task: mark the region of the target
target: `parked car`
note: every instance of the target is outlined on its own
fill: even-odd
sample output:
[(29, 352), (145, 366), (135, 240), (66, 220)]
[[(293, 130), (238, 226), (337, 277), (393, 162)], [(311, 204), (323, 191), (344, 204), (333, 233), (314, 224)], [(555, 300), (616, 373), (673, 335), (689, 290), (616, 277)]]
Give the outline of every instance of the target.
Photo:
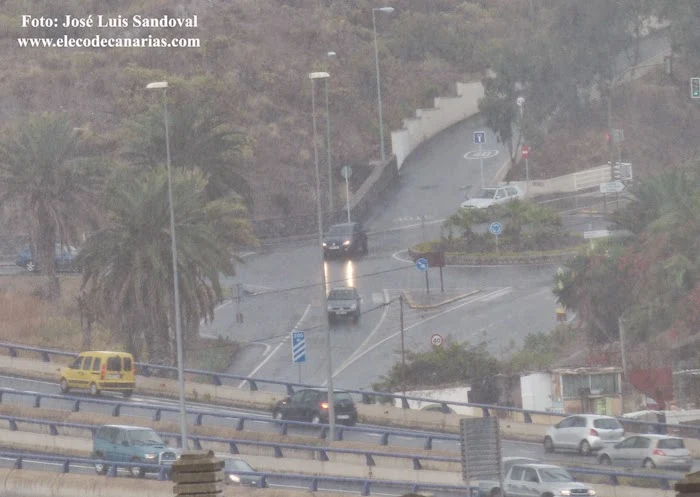
[(111, 391), (120, 392), (127, 398), (131, 396), (135, 387), (135, 363), (132, 355), (124, 352), (96, 351), (82, 352), (69, 367), (60, 368), (60, 388), (62, 393), (67, 393), (72, 389), (86, 389), (94, 396), (99, 395), (101, 391)]
[[(419, 409), (423, 411), (438, 412), (444, 412), (441, 404), (428, 404), (424, 406)], [(445, 413), (457, 413), (453, 409), (448, 406), (446, 406), (447, 412)]]
[(327, 300), (327, 313), (328, 321), (330, 322), (339, 317), (351, 316), (354, 323), (358, 321), (361, 315), (361, 298), (355, 287), (339, 287), (331, 290), (328, 295)]
[[(303, 389), (296, 392), (291, 396), (279, 401), (273, 409), (273, 418), (280, 420), (294, 420), (315, 423), (328, 423), (328, 398), (326, 389)], [(357, 410), (353, 399), (348, 393), (335, 390), (333, 396), (336, 422), (350, 426), (356, 425), (357, 420)]]
[(548, 427), (544, 440), (544, 450), (549, 453), (559, 449), (570, 450), (576, 450), (583, 455), (589, 455), (593, 452), (601, 450), (608, 445), (621, 441), (624, 436), (624, 429), (617, 419), (609, 416), (590, 414), (581, 414), (567, 417), (555, 425)]
[[(74, 259), (78, 257), (79, 251), (77, 248), (56, 243), (54, 255), (55, 264), (58, 271), (75, 271), (73, 263)], [(37, 262), (33, 256), (29, 246), (25, 246), (20, 251), (16, 259), (16, 265), (22, 267), (31, 272), (35, 272), (39, 270)]]
[[(103, 461), (118, 463), (142, 463), (150, 465), (172, 465), (180, 456), (182, 452), (178, 449), (170, 448), (153, 429), (135, 426), (119, 425), (103, 425), (96, 430), (93, 439), (93, 445), (92, 458)], [(147, 473), (159, 472), (158, 468), (134, 465), (128, 469), (133, 477), (142, 477)], [(109, 464), (97, 461), (94, 465), (97, 474), (106, 474), (109, 469)]]
[(256, 487), (259, 485), (260, 477), (255, 475), (240, 474), (245, 473), (256, 472), (247, 462), (242, 459), (236, 458), (226, 458), (224, 469), (225, 476), (224, 480), (227, 485), (237, 485), (251, 487)]
[(693, 460), (689, 451), (685, 446), (683, 439), (676, 437), (654, 434), (631, 436), (616, 444), (603, 450), (597, 458), (600, 463), (606, 465), (618, 465), (630, 467), (636, 467), (673, 469), (688, 472), (692, 470)]
[(515, 464), (505, 474), (503, 482), (505, 489), (501, 492), (500, 483), (493, 481), (478, 481), (478, 492), (480, 496), (530, 497), (551, 496), (595, 496), (596, 492), (590, 485), (576, 481), (565, 468), (553, 465), (532, 463), (534, 464)]
[(518, 199), (524, 199), (524, 193), (517, 187), (512, 185), (497, 187), (489, 187), (481, 189), (472, 197), (467, 199), (461, 204), (461, 208), (474, 208), (481, 209), (509, 202)]
[(323, 241), (324, 258), (335, 256), (357, 254), (359, 253), (364, 254), (368, 254), (368, 241), (366, 232), (360, 223), (356, 222), (345, 223), (333, 225), (325, 235)]

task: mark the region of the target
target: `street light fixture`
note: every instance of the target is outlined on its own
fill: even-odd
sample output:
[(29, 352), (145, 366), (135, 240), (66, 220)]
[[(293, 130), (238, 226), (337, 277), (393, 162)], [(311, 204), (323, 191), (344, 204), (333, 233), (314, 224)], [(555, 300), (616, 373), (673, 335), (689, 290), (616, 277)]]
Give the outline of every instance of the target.
[[(321, 311), (326, 313), (327, 307), (326, 280), (324, 261), (323, 244), (323, 221), (321, 207), (321, 191), (318, 154), (317, 137), (317, 131), (315, 111), (315, 79), (323, 79), (328, 80), (330, 74), (326, 72), (314, 72), (307, 75), (311, 79), (312, 103), (313, 143), (314, 151), (316, 186), (317, 218), (318, 238), (318, 246), (321, 256), (321, 283), (320, 287), (321, 295)], [(326, 342), (328, 398), (329, 433), (328, 440), (335, 440), (335, 418), (333, 394), (333, 378), (331, 338), (330, 326), (326, 323)]]
[(374, 38), (375, 58), (376, 68), (377, 86), (378, 108), (380, 131), (380, 150), (382, 163), (385, 161), (385, 156), (384, 135), (383, 128), (382, 107), (380, 81), (380, 75), (378, 55), (377, 35), (376, 24), (376, 17), (375, 12), (378, 11), (386, 13), (392, 13), (395, 9), (391, 7), (372, 8), (372, 17)]
[(172, 189), (172, 178), (169, 139), (167, 102), (167, 92), (168, 84), (166, 80), (162, 82), (152, 82), (147, 85), (145, 89), (163, 89), (164, 118), (166, 145), (169, 208), (170, 214), (170, 225), (173, 279), (174, 292), (175, 320), (175, 326), (177, 357), (178, 382), (179, 386), (180, 428), (183, 449), (188, 450), (187, 427), (187, 416), (185, 403), (183, 345), (180, 313), (179, 282), (177, 264), (177, 253), (174, 209)]

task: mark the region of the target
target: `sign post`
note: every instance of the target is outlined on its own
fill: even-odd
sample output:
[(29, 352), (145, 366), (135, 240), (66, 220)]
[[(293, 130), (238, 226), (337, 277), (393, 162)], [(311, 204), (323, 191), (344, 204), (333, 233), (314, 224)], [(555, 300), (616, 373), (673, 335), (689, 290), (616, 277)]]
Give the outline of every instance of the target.
[(429, 285), (428, 272), (429, 264), (426, 258), (419, 258), (416, 262), (416, 266), (418, 270), (423, 272), (425, 273), (426, 289), (426, 293), (429, 294)]
[(523, 159), (525, 159), (526, 184), (526, 194), (528, 193), (529, 187), (529, 166), (528, 162), (529, 154), (529, 146), (527, 145), (523, 145), (521, 151), (521, 155)]
[(305, 331), (292, 331), (292, 358), (293, 364), (298, 364), (298, 382), (301, 383), (301, 364), (306, 362)]
[(480, 168), (481, 178), (481, 184), (482, 190), (485, 186), (485, 183), (483, 165), (483, 161), (482, 146), (485, 142), (485, 131), (475, 131), (473, 134), (474, 143), (479, 145)]
[(496, 237), (496, 248), (497, 254), (499, 253), (498, 240), (499, 237), (503, 230), (503, 227), (501, 223), (497, 222), (493, 222), (489, 227), (489, 231)]

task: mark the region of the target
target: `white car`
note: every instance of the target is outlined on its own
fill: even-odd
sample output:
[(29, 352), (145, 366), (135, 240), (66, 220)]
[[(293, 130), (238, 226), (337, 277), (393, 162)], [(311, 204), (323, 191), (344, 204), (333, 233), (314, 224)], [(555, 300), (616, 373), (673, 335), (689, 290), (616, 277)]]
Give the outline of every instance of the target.
[(624, 429), (616, 418), (609, 416), (589, 414), (580, 414), (567, 417), (555, 425), (548, 427), (544, 440), (544, 448), (546, 453), (551, 453), (558, 449), (578, 451), (582, 455), (589, 455), (595, 451), (601, 450), (612, 444), (622, 441), (624, 434)]
[(463, 208), (474, 208), (481, 209), (490, 207), (498, 204), (502, 204), (517, 199), (524, 199), (524, 193), (518, 187), (511, 185), (497, 187), (489, 187), (479, 190), (476, 195), (468, 199), (460, 205)]

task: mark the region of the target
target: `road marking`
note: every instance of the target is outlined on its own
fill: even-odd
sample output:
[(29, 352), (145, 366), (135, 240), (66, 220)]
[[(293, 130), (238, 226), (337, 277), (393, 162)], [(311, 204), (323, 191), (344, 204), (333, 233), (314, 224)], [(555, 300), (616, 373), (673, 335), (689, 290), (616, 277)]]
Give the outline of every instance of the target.
[[(403, 329), (404, 333), (409, 330), (420, 325), (472, 303), (480, 301), (498, 294), (504, 294), (512, 291), (512, 287), (506, 287), (472, 299), (468, 300), (450, 308), (428, 317), (414, 324), (408, 326)], [(393, 339), (400, 335), (402, 331), (398, 331), (383, 339), (370, 347), (366, 350), (350, 360), (347, 361), (334, 375), (334, 377), (348, 367), (365, 355), (388, 341)]]
[(507, 287), (501, 291), (501, 293), (491, 295), (483, 299), (483, 301), (490, 301), (503, 296), (513, 291), (513, 287)]
[(372, 295), (372, 301), (375, 306), (380, 305), (386, 302), (385, 299), (385, 295), (381, 292), (373, 292)]
[[(385, 305), (381, 316), (378, 322), (373, 329), (367, 336), (360, 345), (343, 363), (333, 374), (333, 378), (334, 378), (347, 367), (349, 361), (352, 361), (354, 356), (358, 354), (361, 349), (366, 346), (366, 345), (378, 331), (386, 318), (389, 308), (388, 304), (390, 300), (388, 292), (386, 289), (382, 291)], [(327, 386), (327, 380), (321, 385), (323, 386)]]
[(392, 254), (392, 258), (401, 262), (405, 262), (410, 264), (414, 264), (414, 262), (409, 259), (406, 259), (398, 256), (400, 255), (397, 255), (405, 252), (406, 254), (408, 253), (408, 249), (402, 249)]
[[(282, 345), (290, 340), (290, 335), (287, 335), (273, 350), (252, 372), (247, 375), (248, 377), (252, 377), (270, 360), (281, 347)], [(299, 328), (301, 323), (303, 322), (311, 307), (311, 304), (308, 304), (304, 312), (294, 328), (296, 329)], [(238, 388), (243, 388), (247, 384), (247, 380), (242, 380)]]
[(443, 222), (447, 219), (436, 219), (431, 221), (427, 221), (423, 223), (419, 223), (402, 226), (395, 227), (371, 231), (366, 234), (373, 235), (391, 232), (396, 231), (400, 231), (434, 224), (438, 224)]

